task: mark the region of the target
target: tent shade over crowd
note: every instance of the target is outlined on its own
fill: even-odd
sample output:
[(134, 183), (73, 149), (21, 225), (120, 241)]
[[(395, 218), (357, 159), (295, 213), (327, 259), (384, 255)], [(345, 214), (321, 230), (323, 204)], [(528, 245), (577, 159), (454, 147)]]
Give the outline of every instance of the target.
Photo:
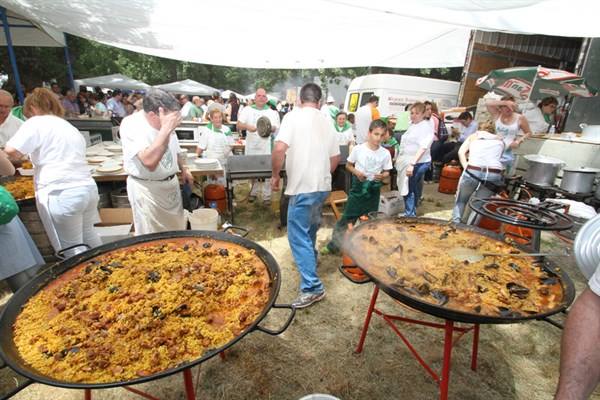
[(164, 90), (171, 93), (183, 94), (192, 95), (209, 96), (214, 94), (215, 92), (219, 92), (218, 89), (212, 87), (190, 79), (185, 79), (185, 80), (162, 84), (153, 86), (156, 88)]
[(76, 87), (82, 86), (106, 88), (126, 90), (144, 90), (149, 88), (151, 86), (143, 82), (133, 79), (121, 74), (108, 75), (75, 80)]

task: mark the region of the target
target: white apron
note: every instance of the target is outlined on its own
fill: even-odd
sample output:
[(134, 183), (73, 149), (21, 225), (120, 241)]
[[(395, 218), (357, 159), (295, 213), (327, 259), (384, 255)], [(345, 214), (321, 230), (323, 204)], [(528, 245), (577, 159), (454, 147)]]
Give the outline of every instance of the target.
[(271, 154), (271, 136), (265, 138), (261, 137), (255, 132), (247, 132), (246, 140), (245, 153), (247, 155), (254, 155)]
[(127, 188), (128, 196), (132, 209), (135, 231), (135, 235), (139, 235), (151, 233), (175, 230), (185, 230), (187, 221), (183, 210), (178, 178), (175, 176), (169, 180), (163, 181), (153, 181), (137, 179), (130, 176), (127, 179)]
[(397, 172), (397, 185), (400, 195), (404, 196), (408, 194), (408, 176), (406, 175), (407, 169), (409, 166), (412, 158), (414, 158), (414, 155), (407, 155), (399, 154), (397, 158), (395, 163), (395, 167)]
[(51, 186), (41, 189), (36, 188), (36, 200), (37, 210), (49, 240), (52, 246), (57, 253), (61, 249), (61, 246), (58, 234), (55, 228), (49, 209), (49, 194), (56, 189)]

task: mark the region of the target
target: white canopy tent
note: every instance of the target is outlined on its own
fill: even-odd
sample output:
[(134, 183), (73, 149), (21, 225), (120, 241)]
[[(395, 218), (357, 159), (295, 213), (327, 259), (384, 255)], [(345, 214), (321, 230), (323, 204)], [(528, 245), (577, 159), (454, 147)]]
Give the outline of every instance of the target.
[(171, 93), (193, 95), (209, 96), (218, 91), (219, 90), (209, 86), (190, 79), (185, 79), (185, 80), (153, 86), (156, 88), (164, 90)]
[[(6, 15), (8, 23), (11, 29), (12, 46), (60, 47), (64, 47), (66, 45), (63, 32), (57, 30), (44, 24), (33, 23), (30, 19), (7, 9)], [(6, 36), (0, 34), (0, 46), (7, 46)]]
[(121, 74), (111, 74), (113, 75), (108, 75), (75, 80), (76, 86), (87, 86), (94, 87), (98, 86), (104, 88), (127, 90), (144, 90), (150, 88), (150, 85), (138, 80), (133, 79)]
[[(54, 29), (129, 50), (169, 58), (209, 64), (264, 68), (312, 68), (374, 66), (415, 68), (463, 66), (471, 28), (519, 33), (531, 33), (566, 36), (600, 37), (600, 27), (597, 20), (600, 3), (594, 0), (571, 0), (566, 7), (563, 0), (403, 0), (378, 0), (366, 3), (362, 0), (306, 0), (299, 2), (268, 0), (257, 1), (233, 0), (226, 2), (199, 2), (195, 0), (180, 0), (175, 8), (168, 0), (134, 0), (127, 2), (116, 0), (54, 0), (50, 8), (46, 0), (0, 0), (0, 4)], [(228, 23), (237, 29), (228, 31), (229, 39), (238, 44), (234, 51), (199, 51), (196, 37), (207, 37), (222, 30), (222, 18), (206, 18), (198, 25), (198, 15), (227, 15)], [(263, 29), (247, 21), (262, 21)], [(568, 18), (565, 11), (574, 10)]]
[(239, 101), (240, 100), (245, 99), (246, 96), (231, 90), (226, 90), (222, 92), (221, 93), (221, 97), (224, 99), (228, 99), (231, 94), (235, 94)]

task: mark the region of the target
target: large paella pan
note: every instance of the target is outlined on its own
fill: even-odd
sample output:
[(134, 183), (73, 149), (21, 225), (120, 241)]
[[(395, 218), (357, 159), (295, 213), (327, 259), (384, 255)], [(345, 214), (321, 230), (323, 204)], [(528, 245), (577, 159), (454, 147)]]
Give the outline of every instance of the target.
[[(255, 329), (275, 336), (287, 329), (295, 314), (292, 306), (275, 304), (280, 286), (280, 271), (275, 259), (261, 246), (247, 239), (225, 233), (198, 231), (181, 231), (145, 235), (104, 245), (72, 257), (44, 271), (13, 295), (0, 317), (0, 355), (12, 369), (34, 381), (55, 386), (78, 388), (101, 388), (134, 384), (163, 377), (196, 365), (221, 352)], [(259, 326), (270, 308), (291, 308), (291, 314), (281, 329), (275, 331)]]

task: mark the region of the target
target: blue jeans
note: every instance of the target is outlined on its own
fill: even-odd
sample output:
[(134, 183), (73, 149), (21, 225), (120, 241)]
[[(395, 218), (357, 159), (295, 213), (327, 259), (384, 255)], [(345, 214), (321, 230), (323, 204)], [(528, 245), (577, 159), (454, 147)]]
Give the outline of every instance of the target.
[[(461, 220), (468, 202), (473, 194), (477, 198), (483, 198), (490, 197), (494, 195), (492, 191), (478, 181), (478, 180), (465, 173), (464, 171), (460, 179), (459, 186), (456, 196), (456, 201), (452, 215), (452, 222), (459, 223)], [(501, 183), (503, 178), (501, 174), (474, 170), (469, 170), (469, 172), (478, 178), (484, 180), (497, 184)]]
[(289, 201), (287, 221), (288, 225), (288, 239), (295, 262), (301, 277), (300, 290), (304, 293), (320, 293), (324, 291), (323, 285), (318, 276), (316, 270), (317, 265), (316, 234), (320, 223), (322, 207), (330, 192), (314, 192), (294, 195), (290, 197)]
[(429, 169), (431, 164), (429, 161), (424, 163), (416, 163), (413, 169), (413, 175), (409, 177), (408, 182), (409, 186), (408, 193), (404, 198), (405, 208), (405, 216), (412, 217), (416, 217), (416, 211), (417, 205), (421, 197), (423, 186), (423, 178), (425, 174)]

